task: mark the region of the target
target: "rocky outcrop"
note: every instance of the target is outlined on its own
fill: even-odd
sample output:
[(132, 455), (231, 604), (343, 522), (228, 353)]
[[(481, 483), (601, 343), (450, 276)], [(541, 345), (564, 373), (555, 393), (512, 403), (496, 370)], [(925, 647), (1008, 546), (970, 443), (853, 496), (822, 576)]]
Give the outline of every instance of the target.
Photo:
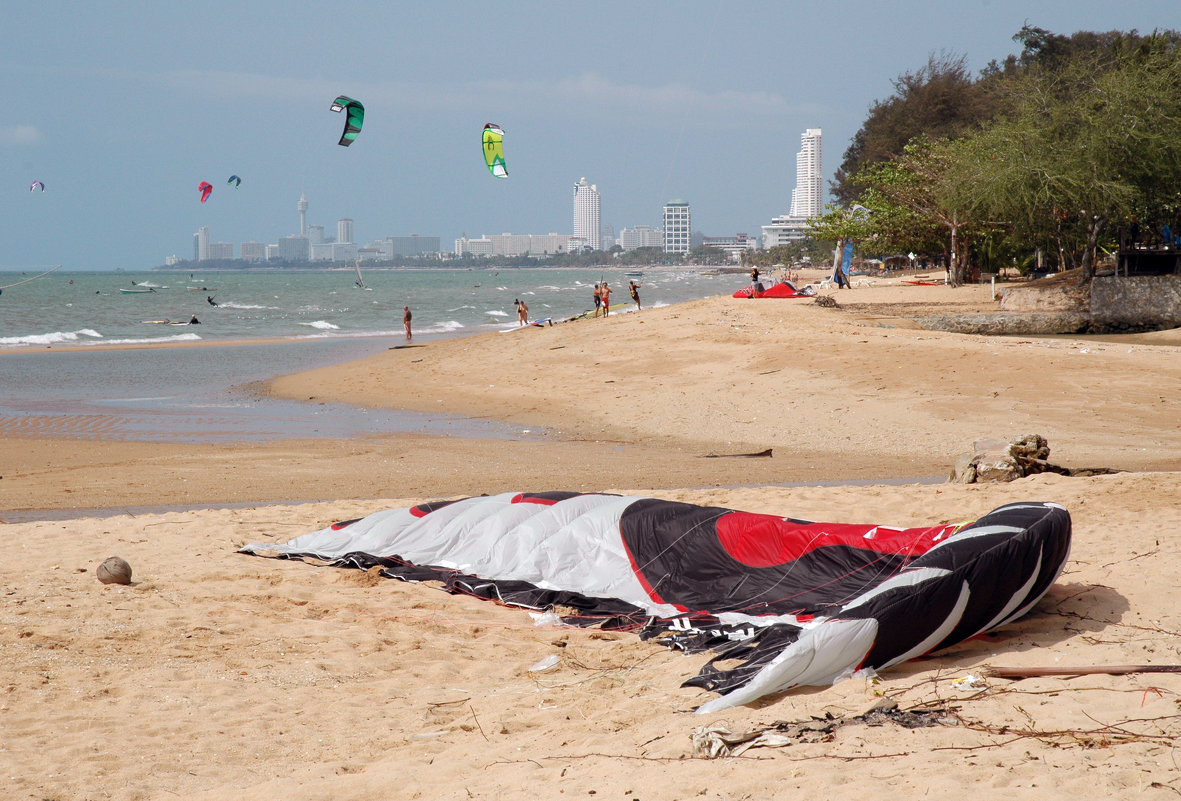
[(1108, 468), (1066, 468), (1048, 462), (1049, 446), (1044, 437), (1033, 433), (1008, 441), (990, 438), (975, 440), (972, 451), (959, 456), (948, 479), (953, 483), (970, 483), (1007, 482), (1030, 475), (1048, 472), (1071, 476), (1095, 475), (1119, 472)]

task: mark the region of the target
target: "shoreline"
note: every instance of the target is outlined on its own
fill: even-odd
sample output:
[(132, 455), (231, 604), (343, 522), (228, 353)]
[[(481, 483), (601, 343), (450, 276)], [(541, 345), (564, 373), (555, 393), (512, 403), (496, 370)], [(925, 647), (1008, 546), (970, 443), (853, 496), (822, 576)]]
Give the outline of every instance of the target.
[[(1040, 801), (1126, 796), (1130, 788), (1181, 787), (1171, 748), (1181, 733), (1181, 675), (1166, 672), (998, 679), (988, 669), (1173, 664), (1181, 618), (1181, 597), (1170, 588), (1181, 558), (1169, 535), (1181, 527), (1181, 347), (1162, 334), (1153, 345), (1039, 338), (1005, 339), (927, 331), (907, 322), (914, 310), (976, 306), (976, 291), (884, 287), (835, 294), (840, 307), (716, 297), (599, 321), (443, 340), (274, 379), (267, 391), (308, 404), (342, 400), (370, 409), (415, 408), (554, 427), (551, 438), (504, 441), (410, 434), (205, 445), (0, 436), (0, 509), (59, 509), (62, 516), (2, 524), (12, 556), (1, 565), (0, 671), (9, 678), (0, 706), (6, 726), (0, 768), (20, 799), (158, 798), (357, 801), (387, 796), (494, 799), (555, 795), (613, 798), (765, 797), (795, 793), (825, 797), (892, 790), (944, 797), (973, 785)], [(364, 572), (239, 554), (245, 543), (281, 543), (343, 520), (426, 501), (500, 492), (549, 490), (628, 494), (799, 519), (906, 527), (955, 524), (1017, 501), (1057, 502), (1070, 512), (1074, 535), (1065, 571), (1030, 613), (994, 631), (867, 676), (782, 694), (717, 716), (689, 714), (715, 694), (684, 685), (712, 656), (680, 654), (628, 632), (556, 626), (518, 609)], [(1004, 484), (888, 483), (889, 477), (945, 474), (977, 436), (1046, 435), (1052, 462), (1069, 467), (1122, 467), (1130, 472), (1084, 477), (1041, 474)], [(754, 733), (770, 728), (789, 746), (762, 745), (738, 758), (702, 759), (693, 743), (707, 728)], [(916, 728), (860, 716), (882, 703), (936, 714), (932, 725)], [(100, 584), (96, 568), (113, 555), (132, 565), (130, 585)], [(101, 506), (119, 514), (76, 518)]]
[[(0, 509), (157, 507), (163, 495), (179, 505), (259, 502), (285, 498), (451, 497), (520, 487), (568, 489), (771, 486), (945, 475), (976, 438), (1042, 434), (1051, 446), (1050, 461), (1064, 466), (1156, 471), (1181, 468), (1181, 427), (1169, 412), (1180, 400), (1181, 371), (1181, 332), (1130, 336), (1115, 343), (1069, 338), (997, 338), (926, 331), (906, 317), (924, 309), (978, 308), (987, 303), (988, 286), (960, 288), (887, 286), (832, 293), (842, 305), (834, 310), (792, 300), (743, 300), (720, 296), (569, 325), (440, 338), (416, 348), (387, 348), (369, 357), (264, 381), (262, 393), (302, 404), (347, 403), (361, 410), (396, 409), (504, 422), (534, 439), (482, 441), (459, 436), (360, 432), (355, 436), (200, 445), (92, 440), (39, 437), (35, 426), (0, 439)], [(772, 459), (702, 458), (770, 449)]]

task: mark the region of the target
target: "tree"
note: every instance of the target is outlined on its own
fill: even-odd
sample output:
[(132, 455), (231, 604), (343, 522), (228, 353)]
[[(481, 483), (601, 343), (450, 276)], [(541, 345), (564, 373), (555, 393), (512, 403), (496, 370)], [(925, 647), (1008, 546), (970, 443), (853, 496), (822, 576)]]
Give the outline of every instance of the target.
[(924, 135), (935, 139), (963, 135), (995, 114), (996, 102), (986, 87), (976, 83), (970, 75), (965, 56), (942, 53), (930, 56), (925, 66), (913, 72), (904, 73), (894, 80), (894, 95), (873, 105), (867, 118), (853, 138), (835, 175), (834, 195), (845, 204), (856, 200), (858, 190), (851, 180), (862, 169), (898, 156), (915, 136)]
[(954, 287), (965, 282), (970, 264), (970, 243), (979, 226), (973, 207), (969, 173), (976, 163), (969, 156), (974, 145), (964, 140), (933, 140), (920, 136), (912, 140), (895, 159), (866, 166), (854, 179), (854, 183), (865, 188), (867, 201), (883, 212), (882, 221), (877, 223), (881, 234), (900, 240), (900, 234), (909, 234), (921, 240), (932, 238), (935, 229), (942, 230), (947, 238), (943, 249), (947, 259), (949, 281)]
[(971, 139), (971, 190), (974, 207), (983, 214), (1008, 221), (1017, 235), (1033, 241), (1055, 238), (1062, 248), (1080, 249), (1083, 281), (1093, 277), (1096, 249), (1110, 221), (1129, 219), (1132, 214), (1174, 214), (1181, 206), (1181, 72), (1181, 51), (1174, 37), (1165, 36), (1131, 53), (1077, 58), (1056, 70), (1034, 69), (1014, 85), (1012, 114)]

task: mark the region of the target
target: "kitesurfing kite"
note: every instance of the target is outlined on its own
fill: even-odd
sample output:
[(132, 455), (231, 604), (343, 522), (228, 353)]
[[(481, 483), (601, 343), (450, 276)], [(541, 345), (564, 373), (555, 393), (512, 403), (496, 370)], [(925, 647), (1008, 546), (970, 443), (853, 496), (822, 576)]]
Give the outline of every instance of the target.
[(33, 281), (50, 274), (62, 268), (63, 265), (57, 265), (51, 269), (36, 275), (11, 284), (0, 286), (0, 294), (2, 294), (3, 290), (12, 288)]
[(492, 175), (499, 178), (506, 178), (508, 174), (506, 168), (503, 150), (503, 142), (504, 132), (497, 124), (489, 123), (484, 126), (482, 137), (483, 149), (486, 165)]
[(34, 180), (30, 186), (30, 191), (34, 191), (40, 189), (43, 193), (45, 190), (44, 183), (38, 180)]
[(815, 297), (817, 293), (814, 287), (808, 286), (797, 288), (791, 281), (782, 281), (766, 288), (762, 283), (757, 282), (733, 293), (732, 297), (739, 298), (796, 298)]
[(236, 175), (231, 175), (227, 181), (227, 183), (236, 186), (234, 187), (239, 187), (241, 183), (241, 178)]
[(1030, 611), (1059, 575), (1070, 551), (1070, 514), (1059, 504), (1035, 502), (1006, 504), (974, 522), (904, 529), (875, 525), (821, 523), (641, 497), (555, 492), (475, 497), (383, 511), (308, 534), (280, 545), (257, 543), (245, 546), (241, 552), (366, 569), (380, 567), (382, 575), (413, 581), (439, 581), (447, 590), (532, 609), (562, 609), (564, 623), (636, 632), (690, 652), (712, 649), (719, 653), (685, 684), (722, 693), (697, 711), (713, 712), (803, 685), (827, 685), (860, 671), (881, 670), (1011, 622)]
[(206, 181), (202, 181), (198, 187), (200, 194), (200, 201), (203, 205), (210, 195), (213, 188), (211, 184)]
[(346, 111), (345, 126), (338, 144), (346, 147), (352, 144), (361, 131), (364, 119), (364, 106), (359, 102), (349, 97), (341, 95), (334, 100), (330, 109), (335, 112)]

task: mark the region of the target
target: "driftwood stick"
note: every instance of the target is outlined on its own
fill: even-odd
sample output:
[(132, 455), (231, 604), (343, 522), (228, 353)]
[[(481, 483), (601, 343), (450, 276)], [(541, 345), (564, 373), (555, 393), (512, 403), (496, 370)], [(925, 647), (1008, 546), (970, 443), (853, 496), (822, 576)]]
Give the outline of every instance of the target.
[(1181, 665), (1115, 665), (1111, 666), (1077, 666), (1046, 668), (1040, 667), (1015, 668), (1007, 667), (987, 667), (983, 672), (988, 676), (1002, 678), (1012, 678), (1016, 679), (1047, 676), (1078, 675), (1122, 675), (1136, 673), (1181, 673)]
[(763, 451), (751, 453), (725, 454), (707, 453), (702, 458), (771, 458), (773, 449), (769, 448)]

